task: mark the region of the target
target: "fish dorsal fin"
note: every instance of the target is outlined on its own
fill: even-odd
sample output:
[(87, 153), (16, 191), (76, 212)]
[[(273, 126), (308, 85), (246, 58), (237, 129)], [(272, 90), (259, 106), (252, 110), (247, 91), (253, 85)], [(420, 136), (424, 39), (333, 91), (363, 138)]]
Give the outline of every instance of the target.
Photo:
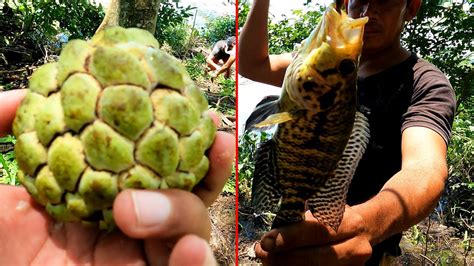
[(281, 195), (277, 174), (278, 170), (276, 160), (276, 143), (271, 139), (261, 144), (260, 144), (256, 151), (255, 168), (253, 175), (252, 188), (252, 204), (258, 211), (270, 211), (274, 212), (278, 207), (278, 205)]
[(327, 179), (325, 185), (318, 190), (313, 197), (308, 200), (308, 205), (314, 217), (318, 219), (322, 223), (329, 226), (337, 232), (339, 226), (342, 220), (345, 208), (347, 192), (353, 176), (360, 160), (364, 154), (370, 138), (369, 123), (367, 118), (361, 113), (357, 111), (352, 132), (341, 159), (338, 163), (335, 173)]
[(255, 125), (256, 128), (267, 127), (275, 125), (286, 122), (292, 120), (292, 117), (290, 113), (288, 112), (281, 112), (283, 113), (279, 113), (271, 115), (268, 118), (261, 122)]

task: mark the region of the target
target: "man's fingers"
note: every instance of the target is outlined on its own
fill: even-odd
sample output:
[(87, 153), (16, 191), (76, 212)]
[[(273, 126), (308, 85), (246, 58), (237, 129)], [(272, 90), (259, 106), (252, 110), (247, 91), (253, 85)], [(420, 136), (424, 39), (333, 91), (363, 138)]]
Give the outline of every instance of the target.
[(169, 244), (164, 241), (159, 240), (155, 239), (146, 239), (144, 244), (145, 252), (147, 259), (148, 264), (146, 265), (168, 265), (169, 258), (171, 253), (171, 248)]
[(42, 206), (35, 203), (24, 187), (20, 187), (5, 185), (0, 185), (0, 238), (5, 241), (0, 241), (0, 265), (6, 265), (3, 260), (13, 256), (19, 250), (25, 249), (25, 245), (24, 241), (6, 241), (15, 239), (24, 240), (28, 240), (29, 248), (20, 256), (15, 256), (18, 258), (17, 263), (26, 265), (30, 264), (36, 254), (33, 251), (39, 250), (48, 237), (48, 227), (51, 221), (43, 210)]
[(221, 124), (221, 119), (218, 114), (212, 111), (209, 111), (208, 114), (212, 119), (217, 128), (219, 128)]
[(193, 192), (202, 199), (206, 206), (210, 206), (215, 200), (221, 192), (223, 187), (230, 176), (232, 171), (232, 163), (235, 156), (235, 136), (225, 132), (217, 132), (214, 143), (209, 153), (210, 168), (206, 177), (194, 188)]
[(309, 211), (305, 213), (305, 221), (285, 227), (274, 229), (263, 236), (260, 244), (263, 250), (270, 252), (282, 251), (311, 246), (325, 245), (353, 237), (361, 233), (364, 227), (361, 218), (356, 212), (349, 207), (345, 211), (343, 220), (342, 220), (337, 232), (331, 228), (320, 223)]
[(17, 109), (22, 100), (26, 94), (27, 90), (13, 90), (0, 93), (0, 137), (1, 137), (12, 131), (11, 130), (11, 126)]
[(336, 232), (317, 221), (310, 212), (306, 212), (310, 214), (306, 216), (305, 221), (294, 224), (284, 227), (274, 229), (264, 235), (260, 242), (261, 249), (269, 252), (273, 252), (286, 251), (298, 248), (325, 244), (336, 241)]
[(170, 256), (169, 265), (172, 266), (186, 266), (190, 265), (203, 266), (210, 266), (217, 265), (217, 263), (212, 252), (208, 243), (204, 240), (196, 236), (192, 235), (187, 235), (180, 239), (174, 247)]
[[(73, 260), (69, 253), (66, 253), (69, 259), (78, 265), (83, 265), (87, 264), (92, 265), (144, 265), (145, 262), (142, 256), (141, 243), (133, 239), (126, 237), (121, 232), (113, 232), (115, 233), (107, 234), (100, 238), (96, 244), (92, 256), (92, 261), (81, 261)], [(68, 243), (68, 245), (80, 245), (80, 242), (76, 243)], [(52, 265), (47, 263), (37, 265)], [(87, 254), (87, 249), (83, 253)], [(61, 252), (57, 253), (61, 255)]]
[(256, 249), (256, 256), (261, 259), (264, 265), (344, 265), (363, 265), (370, 258), (372, 251), (371, 245), (367, 240), (360, 237), (356, 237), (331, 245), (320, 247), (309, 247), (301, 248), (289, 251), (277, 252), (269, 253), (262, 250), (257, 244)]
[(115, 200), (113, 208), (115, 221), (122, 231), (130, 237), (143, 239), (148, 238), (155, 238), (165, 240), (173, 241), (186, 234), (194, 234), (205, 239), (210, 239), (210, 223), (207, 210), (202, 201), (194, 194), (186, 191), (174, 189), (167, 190), (152, 191), (142, 190), (126, 190), (120, 193)]

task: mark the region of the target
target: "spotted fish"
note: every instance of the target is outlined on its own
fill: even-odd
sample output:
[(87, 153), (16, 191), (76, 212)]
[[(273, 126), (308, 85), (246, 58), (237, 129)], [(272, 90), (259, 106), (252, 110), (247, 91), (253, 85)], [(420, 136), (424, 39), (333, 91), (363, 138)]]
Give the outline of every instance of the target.
[(305, 209), (309, 208), (315, 217), (321, 222), (337, 231), (343, 215), (348, 187), (358, 162), (366, 148), (369, 137), (368, 121), (363, 114), (356, 112), (356, 91), (357, 69), (362, 45), (363, 29), (369, 18), (352, 19), (342, 10), (333, 3), (325, 12), (321, 21), (311, 34), (300, 46), (285, 74), (282, 93), (277, 100), (268, 101), (257, 108), (247, 121), (247, 128), (276, 126), (276, 130), (271, 139), (261, 144), (257, 149), (252, 188), (252, 204), (259, 210), (278, 210), (272, 228), (283, 226), (303, 220)]

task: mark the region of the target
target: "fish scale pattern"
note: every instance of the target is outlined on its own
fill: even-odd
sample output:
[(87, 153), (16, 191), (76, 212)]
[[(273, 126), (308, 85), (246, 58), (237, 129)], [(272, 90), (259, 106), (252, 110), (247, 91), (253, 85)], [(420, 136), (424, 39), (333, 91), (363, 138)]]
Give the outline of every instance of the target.
[(47, 212), (59, 221), (77, 221), (98, 224), (105, 229), (113, 228), (112, 209), (113, 201), (118, 192), (126, 188), (157, 189), (175, 188), (190, 190), (207, 174), (209, 163), (206, 152), (212, 144), (215, 136), (216, 128), (208, 112), (207, 100), (200, 90), (196, 88), (185, 69), (177, 59), (160, 50), (154, 36), (143, 30), (131, 28), (112, 27), (100, 32), (89, 41), (73, 40), (65, 46), (57, 62), (45, 64), (34, 72), (29, 83), (29, 91), (18, 110), (13, 126), (14, 134), (17, 138), (15, 150), (20, 168), (19, 179), (36, 201), (45, 206)]
[[(347, 194), (350, 183), (357, 168), (358, 163), (362, 157), (367, 147), (370, 137), (369, 121), (365, 115), (356, 111), (354, 125), (350, 137), (341, 158), (338, 162), (334, 178), (327, 180), (325, 185), (318, 190), (308, 201), (308, 205), (312, 207), (311, 211), (315, 217), (321, 221), (325, 221), (327, 225), (333, 228), (337, 228), (340, 223), (344, 213)], [(323, 197), (320, 195), (326, 195)], [(326, 206), (330, 206), (328, 209)]]

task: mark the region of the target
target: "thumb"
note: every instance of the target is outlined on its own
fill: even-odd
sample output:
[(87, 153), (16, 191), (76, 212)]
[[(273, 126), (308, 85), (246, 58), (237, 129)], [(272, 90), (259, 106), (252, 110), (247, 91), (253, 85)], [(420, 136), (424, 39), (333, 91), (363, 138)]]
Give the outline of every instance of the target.
[(183, 235), (194, 234), (205, 239), (210, 239), (210, 223), (208, 211), (201, 199), (192, 193), (186, 191), (175, 189), (165, 189), (156, 191), (128, 189), (121, 192), (115, 199), (113, 209), (115, 221), (119, 228), (127, 235), (132, 238), (169, 240), (181, 238)]
[(211, 266), (218, 265), (209, 245), (205, 240), (194, 235), (186, 235), (177, 242), (171, 253), (169, 263), (170, 266), (181, 266), (194, 265)]

